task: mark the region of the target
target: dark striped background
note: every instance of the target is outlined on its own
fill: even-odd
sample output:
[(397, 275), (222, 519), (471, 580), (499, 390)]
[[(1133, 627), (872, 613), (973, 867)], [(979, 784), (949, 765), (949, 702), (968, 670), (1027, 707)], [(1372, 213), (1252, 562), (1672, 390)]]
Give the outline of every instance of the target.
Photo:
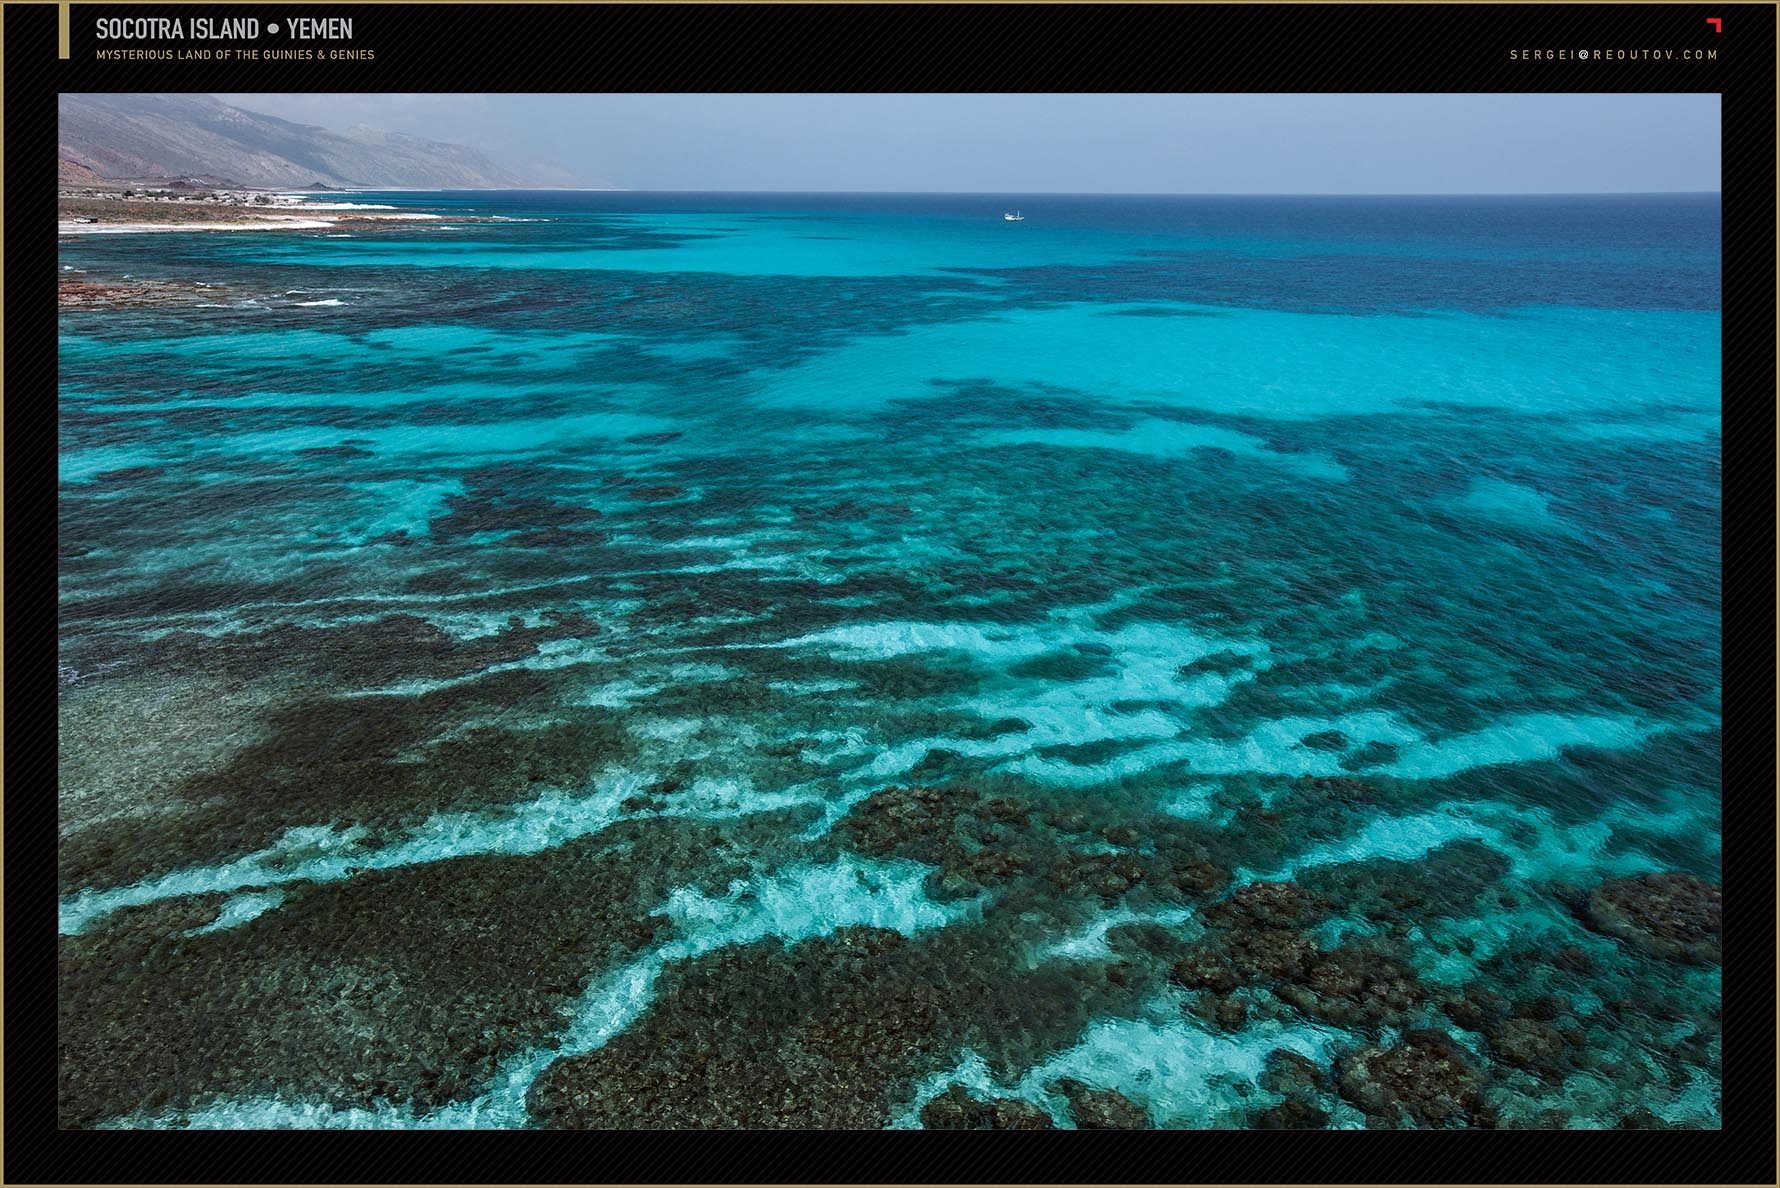
[[(925, 4), (204, 4), (75, 4), (70, 61), (59, 64), (58, 89), (261, 90), (761, 90), (1094, 91), (1404, 90), (1689, 91), (1722, 89), (1732, 73), (1773, 68), (1773, 9), (1771, 5)], [(195, 15), (255, 17), (263, 24), (295, 15), (352, 17), (355, 36), (350, 43), (309, 42), (374, 49), (375, 62), (97, 62), (97, 47), (158, 44), (96, 40), (97, 18), (146, 15), (189, 18)], [(1511, 61), (1510, 49), (1677, 50), (1674, 61)], [(40, 44), (56, 70), (54, 24), (45, 40), (13, 35), (10, 68), (35, 71), (36, 55), (21, 47)], [(1718, 49), (1717, 62), (1682, 61), (1680, 49)], [(303, 44), (262, 34), (258, 47)], [(1724, 19), (1727, 32), (1715, 33), (1706, 16)]]
[[(769, 4), (507, 5), (237, 4), (75, 5), (71, 60), (58, 60), (55, 5), (5, 6), (6, 318), (7, 467), (15, 676), (6, 842), (9, 1077), (6, 1182), (714, 1181), (1001, 1182), (1774, 1182), (1773, 811), (1774, 406), (1775, 18), (1771, 4), (1583, 5)], [(54, 241), (50, 235), (57, 90), (643, 91), (1718, 91), (1723, 97), (1726, 753), (1732, 773), (1726, 805), (1730, 914), (1726, 996), (1731, 1006), (1723, 1134), (1337, 1135), (1311, 1133), (1054, 1135), (592, 1136), (301, 1138), (286, 1150), (226, 1136), (60, 1134), (54, 1131), (53, 754), (51, 633), (33, 624), (54, 614)], [(95, 62), (95, 18), (139, 16), (351, 16), (356, 37), (348, 44), (377, 54), (368, 62)], [(1718, 61), (1510, 61), (1509, 49), (1718, 49)]]

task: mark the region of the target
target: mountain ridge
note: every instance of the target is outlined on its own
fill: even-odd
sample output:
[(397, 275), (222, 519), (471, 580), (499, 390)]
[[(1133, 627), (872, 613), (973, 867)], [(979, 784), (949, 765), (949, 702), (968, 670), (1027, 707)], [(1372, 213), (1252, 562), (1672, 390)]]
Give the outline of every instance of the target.
[(337, 188), (482, 189), (520, 188), (537, 182), (509, 171), (468, 146), (358, 126), (344, 134), (234, 107), (208, 95), (147, 93), (63, 93), (58, 102), (59, 178), (65, 183), (91, 183), (88, 173), (101, 180), (200, 177), (248, 187), (311, 188), (317, 183)]

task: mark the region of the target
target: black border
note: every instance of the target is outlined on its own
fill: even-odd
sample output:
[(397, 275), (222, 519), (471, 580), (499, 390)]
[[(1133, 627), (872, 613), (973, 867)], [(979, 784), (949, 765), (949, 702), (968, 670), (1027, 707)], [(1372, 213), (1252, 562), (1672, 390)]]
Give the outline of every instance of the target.
[[(33, 645), (32, 612), (53, 613), (54, 371), (54, 315), (42, 287), (54, 271), (46, 165), (55, 128), (54, 93), (65, 90), (958, 91), (1717, 91), (1723, 95), (1723, 288), (1726, 551), (1725, 711), (1729, 766), (1763, 774), (1726, 805), (1735, 964), (1741, 972), (1726, 989), (1741, 1038), (1726, 1066), (1726, 1131), (1663, 1134), (1323, 1136), (1229, 1132), (1179, 1137), (1000, 1140), (879, 1134), (826, 1136), (712, 1135), (415, 1139), (319, 1140), (208, 1135), (197, 1145), (173, 1135), (58, 1133), (52, 1103), (54, 983), (42, 947), (54, 945), (47, 900), (54, 808), (50, 756), (29, 743), (49, 732), (50, 665), (22, 652), (10, 776), (13, 832), (5, 848), (14, 997), (12, 1140), (6, 1151), (7, 1182), (357, 1182), (435, 1180), (803, 1182), (829, 1181), (1232, 1182), (1775, 1182), (1771, 999), (1772, 890), (1747, 872), (1772, 870), (1771, 663), (1767, 544), (1773, 539), (1775, 15), (1772, 5), (1309, 5), (945, 4), (305, 5), (305, 15), (352, 15), (358, 43), (376, 47), (376, 62), (251, 65), (93, 62), (92, 18), (145, 12), (141, 5), (77, 5), (69, 60), (56, 59), (56, 6), (6, 4), (5, 158), (14, 179), (7, 204), (9, 449), (16, 635)], [(1719, 48), (1717, 63), (1515, 61), (1509, 49), (1582, 47)], [(219, 5), (157, 5), (152, 15), (198, 15)], [(229, 5), (225, 15), (272, 15), (274, 5)]]

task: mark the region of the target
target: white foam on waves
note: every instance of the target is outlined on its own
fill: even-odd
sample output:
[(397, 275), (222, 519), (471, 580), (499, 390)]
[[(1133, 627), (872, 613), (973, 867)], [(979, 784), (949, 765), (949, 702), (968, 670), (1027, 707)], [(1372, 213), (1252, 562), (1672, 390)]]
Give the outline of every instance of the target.
[(120, 1121), (120, 1125), (157, 1128), (176, 1126), (198, 1129), (514, 1129), (528, 1124), (525, 1097), (532, 1083), (555, 1061), (597, 1049), (631, 1025), (652, 1003), (659, 977), (667, 964), (775, 935), (790, 944), (855, 925), (892, 929), (907, 935), (944, 926), (977, 909), (973, 901), (941, 906), (925, 898), (921, 885), (932, 868), (909, 862), (873, 862), (845, 855), (826, 865), (799, 865), (732, 883), (726, 896), (713, 897), (684, 886), (671, 893), (661, 911), (675, 921), (675, 939), (595, 981), (572, 1009), (557, 1046), (525, 1053), (508, 1062), (479, 1097), (420, 1115), (407, 1106), (382, 1103), (375, 1108), (336, 1108), (316, 1102), (289, 1102), (271, 1098), (222, 1103), (187, 1113)]
[(1091, 1024), (1079, 1042), (1028, 1071), (1010, 1085), (998, 1082), (978, 1054), (968, 1050), (955, 1068), (924, 1080), (910, 1105), (890, 1123), (893, 1129), (918, 1128), (920, 1107), (956, 1082), (977, 1098), (1014, 1097), (1039, 1106), (1062, 1128), (1075, 1127), (1065, 1098), (1050, 1088), (1061, 1078), (1073, 1078), (1093, 1087), (1118, 1091), (1147, 1112), (1158, 1127), (1197, 1129), (1244, 1127), (1248, 1113), (1274, 1097), (1255, 1088), (1272, 1050), (1284, 1048), (1326, 1067), (1332, 1060), (1335, 1046), (1349, 1039), (1344, 1033), (1311, 1024), (1289, 1025), (1278, 1020), (1259, 1020), (1236, 1034), (1212, 1034), (1182, 1017), (1176, 997), (1169, 994), (1153, 1006), (1152, 1018), (1104, 1020)]
[[(579, 793), (550, 789), (530, 801), (481, 811), (437, 814), (382, 849), (368, 850), (361, 845), (368, 833), (361, 825), (339, 830), (329, 824), (290, 828), (272, 845), (231, 862), (190, 868), (105, 891), (86, 889), (66, 899), (58, 907), (59, 933), (72, 936), (119, 909), (188, 896), (269, 888), (305, 881), (320, 883), (338, 881), (358, 873), (491, 853), (518, 855), (537, 853), (604, 830), (619, 820), (664, 817), (730, 818), (823, 801), (822, 790), (805, 784), (763, 792), (740, 780), (699, 780), (663, 808), (627, 813), (620, 808), (624, 801), (639, 794), (655, 777), (625, 772), (609, 772), (594, 781), (591, 792)], [(244, 922), (277, 905), (270, 901), (247, 916), (244, 903), (227, 927)]]

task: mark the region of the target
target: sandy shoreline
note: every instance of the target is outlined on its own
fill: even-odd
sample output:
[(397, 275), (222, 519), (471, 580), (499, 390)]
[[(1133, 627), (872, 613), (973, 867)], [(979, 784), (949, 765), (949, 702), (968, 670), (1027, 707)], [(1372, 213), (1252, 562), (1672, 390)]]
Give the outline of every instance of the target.
[(349, 215), (330, 217), (283, 216), (267, 215), (229, 221), (111, 222), (86, 222), (58, 220), (58, 235), (121, 234), (193, 231), (317, 230), (329, 230), (344, 226), (360, 226), (373, 223), (441, 220), (444, 216), (427, 213), (370, 213), (356, 211)]
[(323, 231), (348, 226), (366, 226), (382, 222), (440, 221), (446, 217), (439, 213), (399, 210), (394, 206), (329, 199), (297, 200), (293, 194), (271, 203), (230, 194), (198, 200), (149, 195), (131, 197), (63, 193), (58, 200), (58, 234), (64, 236), (102, 234), (135, 234), (182, 231)]
[[(337, 238), (419, 223), (454, 225), (508, 220), (482, 215), (461, 215), (399, 209), (393, 206), (333, 200), (285, 201), (270, 209), (255, 201), (197, 201), (62, 194), (59, 203), (58, 237), (147, 234), (177, 232), (300, 232), (328, 234)], [(179, 280), (89, 276), (84, 270), (65, 265), (58, 282), (58, 309), (114, 309), (178, 303), (215, 306), (223, 301), (249, 307), (262, 305), (257, 295), (239, 294), (208, 284)], [(316, 301), (298, 305), (335, 305), (337, 301)]]
[(296, 218), (282, 219), (269, 218), (247, 222), (128, 223), (85, 223), (58, 221), (58, 235), (125, 234), (194, 231), (234, 231), (330, 229), (337, 225), (334, 220)]

